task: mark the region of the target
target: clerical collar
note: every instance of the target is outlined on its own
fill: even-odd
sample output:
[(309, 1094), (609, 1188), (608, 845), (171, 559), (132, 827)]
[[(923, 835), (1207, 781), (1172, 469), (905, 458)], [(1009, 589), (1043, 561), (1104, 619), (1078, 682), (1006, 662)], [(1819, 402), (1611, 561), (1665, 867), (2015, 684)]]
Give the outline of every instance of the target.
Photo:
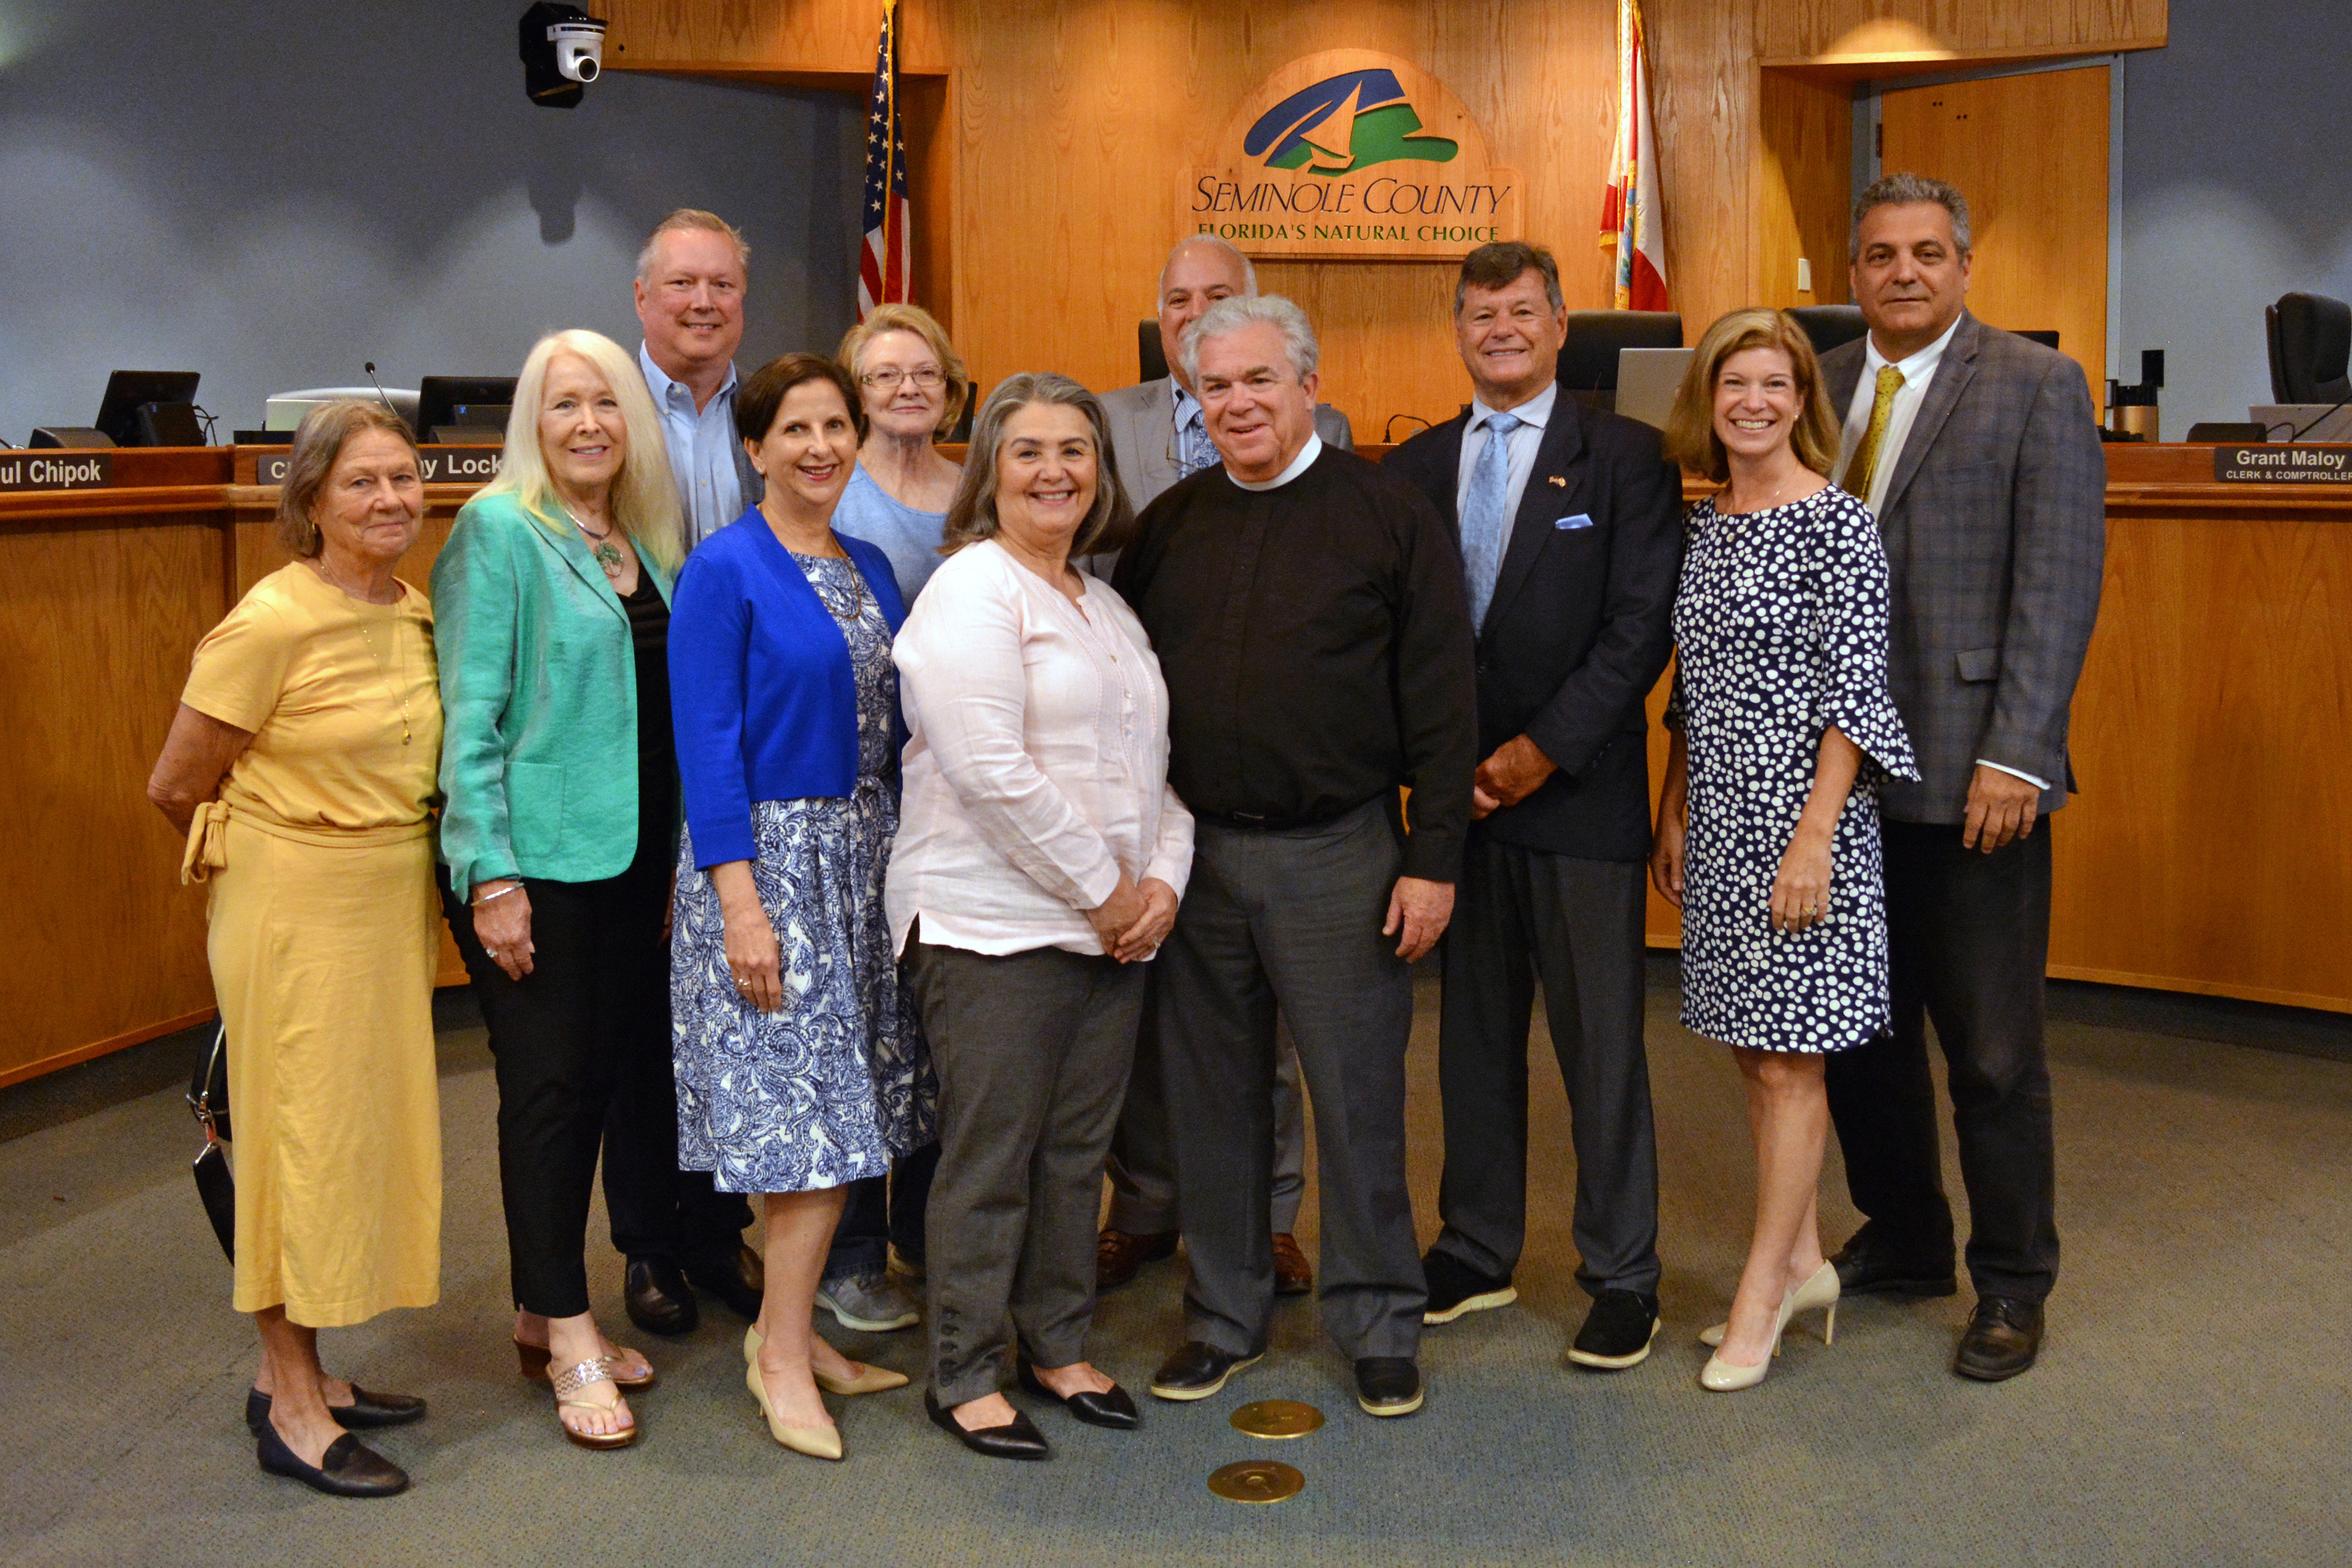
[(1324, 449), (1318, 434), (1310, 432), (1309, 439), (1288, 466), (1273, 479), (1263, 481), (1246, 481), (1234, 476), (1228, 466), (1227, 476), (1237, 487), (1253, 491), (1267, 491), (1283, 486), (1300, 477), (1317, 459)]

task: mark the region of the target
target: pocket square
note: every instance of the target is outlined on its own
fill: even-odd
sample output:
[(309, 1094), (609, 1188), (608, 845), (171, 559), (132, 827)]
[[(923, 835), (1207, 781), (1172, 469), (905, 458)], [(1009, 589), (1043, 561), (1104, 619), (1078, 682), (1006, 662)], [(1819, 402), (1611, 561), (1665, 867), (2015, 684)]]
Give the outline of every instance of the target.
[(1593, 527), (1593, 519), (1588, 514), (1579, 513), (1559, 518), (1554, 524), (1555, 528), (1560, 530), (1577, 530)]

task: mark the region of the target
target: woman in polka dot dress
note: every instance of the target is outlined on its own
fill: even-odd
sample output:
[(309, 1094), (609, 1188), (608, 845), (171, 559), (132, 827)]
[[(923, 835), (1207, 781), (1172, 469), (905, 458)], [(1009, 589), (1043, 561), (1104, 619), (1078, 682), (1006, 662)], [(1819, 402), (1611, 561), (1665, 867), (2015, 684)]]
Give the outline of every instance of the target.
[(1674, 616), (1678, 658), (1670, 756), (1652, 867), (1660, 893), (1683, 909), (1684, 1026), (1731, 1047), (1747, 1087), (1759, 1177), (1754, 1237), (1727, 1323), (1702, 1336), (1718, 1348), (1700, 1377), (1704, 1387), (1726, 1392), (1759, 1383), (1793, 1314), (1822, 1308), (1825, 1340), (1832, 1331), (1838, 1278), (1820, 1249), (1815, 1195), (1828, 1125), (1823, 1056), (1872, 1040), (1889, 1025), (1886, 932), (1875, 795), (1884, 776), (1916, 777), (1910, 746), (1886, 686), (1887, 569), (1874, 518), (1858, 500), (1828, 483), (1841, 438), (1808, 339), (1784, 313), (1747, 309), (1719, 319), (1701, 341), (1667, 429), (1671, 455), (1726, 486), (1689, 514), (1689, 546)]

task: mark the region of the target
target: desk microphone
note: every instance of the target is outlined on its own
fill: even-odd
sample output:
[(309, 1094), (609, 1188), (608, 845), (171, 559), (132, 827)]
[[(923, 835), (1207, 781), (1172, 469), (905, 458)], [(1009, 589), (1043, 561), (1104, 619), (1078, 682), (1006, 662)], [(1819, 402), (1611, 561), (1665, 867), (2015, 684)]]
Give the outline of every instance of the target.
[(400, 417), (397, 411), (391, 403), (377, 376), (376, 367), (373, 362), (366, 362), (363, 366), (363, 370), (369, 376), (387, 411), (393, 413), (396, 419)]

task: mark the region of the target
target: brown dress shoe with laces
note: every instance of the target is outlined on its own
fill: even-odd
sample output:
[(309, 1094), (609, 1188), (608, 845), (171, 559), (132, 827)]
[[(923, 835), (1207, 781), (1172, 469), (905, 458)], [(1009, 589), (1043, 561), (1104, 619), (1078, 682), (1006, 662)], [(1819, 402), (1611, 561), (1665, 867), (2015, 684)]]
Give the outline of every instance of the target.
[(1173, 1257), (1180, 1235), (1174, 1232), (1142, 1234), (1130, 1233), (1107, 1227), (1098, 1236), (1097, 1279), (1098, 1292), (1113, 1289), (1130, 1282), (1144, 1264)]
[(1275, 1233), (1272, 1238), (1276, 1295), (1290, 1296), (1308, 1294), (1313, 1291), (1313, 1270), (1292, 1233)]

